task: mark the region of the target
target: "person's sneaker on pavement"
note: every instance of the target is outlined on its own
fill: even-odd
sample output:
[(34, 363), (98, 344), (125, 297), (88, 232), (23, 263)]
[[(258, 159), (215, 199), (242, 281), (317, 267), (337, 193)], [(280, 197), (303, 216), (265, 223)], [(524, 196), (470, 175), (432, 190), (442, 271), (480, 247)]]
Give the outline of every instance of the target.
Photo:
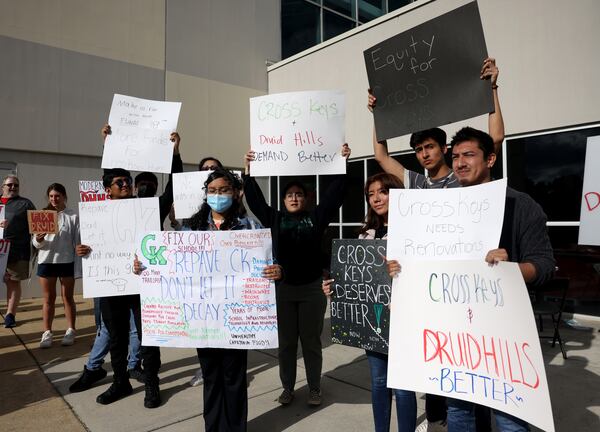
[(111, 385), (106, 391), (96, 397), (96, 402), (103, 405), (107, 405), (117, 401), (122, 398), (131, 395), (133, 390), (131, 385), (128, 379), (119, 381), (114, 381)]
[(52, 332), (50, 330), (46, 330), (43, 334), (40, 341), (39, 347), (43, 349), (48, 348), (50, 348), (52, 344), (53, 336)]
[(321, 405), (322, 400), (321, 393), (320, 389), (313, 389), (309, 391), (309, 395), (307, 403), (312, 406), (317, 406)]
[(139, 382), (141, 383), (145, 383), (145, 374), (140, 364), (141, 363), (137, 363), (135, 367), (132, 369), (128, 369), (128, 371), (130, 378), (134, 379)]
[(189, 385), (193, 387), (201, 385), (203, 383), (203, 379), (202, 370), (200, 367), (199, 369), (197, 369), (194, 375), (189, 382)]
[(12, 313), (7, 313), (4, 318), (4, 322), (5, 328), (12, 328), (16, 326), (16, 322), (15, 317)]
[(70, 328), (68, 328), (62, 340), (61, 345), (64, 346), (70, 346), (74, 344), (76, 335), (74, 329)]
[(286, 389), (284, 389), (281, 394), (278, 398), (278, 402), (283, 405), (287, 405), (291, 403), (293, 401), (294, 397), (294, 392), (290, 390)]
[(158, 377), (155, 377), (146, 379), (145, 388), (144, 407), (149, 408), (155, 408), (161, 405), (161, 401)]
[(73, 393), (80, 392), (87, 390), (93, 386), (97, 382), (105, 378), (107, 374), (107, 371), (101, 367), (97, 369), (91, 370), (84, 366), (83, 372), (79, 378), (69, 387), (69, 391)]

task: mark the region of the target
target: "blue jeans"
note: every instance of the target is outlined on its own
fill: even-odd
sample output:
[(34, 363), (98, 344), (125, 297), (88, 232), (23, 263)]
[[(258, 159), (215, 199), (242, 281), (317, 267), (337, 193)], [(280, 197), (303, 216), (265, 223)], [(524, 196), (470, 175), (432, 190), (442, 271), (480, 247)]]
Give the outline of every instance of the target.
[(414, 432), (416, 425), (417, 409), (415, 392), (398, 389), (391, 389), (387, 387), (387, 379), (388, 355), (366, 350), (367, 357), (370, 369), (372, 393), (372, 407), (376, 432), (388, 432), (390, 428), (392, 393), (393, 391), (396, 401), (396, 408), (398, 423), (398, 430), (402, 432), (407, 431)]
[[(99, 301), (95, 297), (94, 302), (97, 330), (96, 337), (94, 341), (86, 367), (89, 371), (98, 369), (103, 365), (105, 357), (109, 351), (109, 334), (107, 329), (102, 320), (99, 310)], [(130, 313), (130, 335), (129, 344), (128, 369), (132, 369), (139, 363), (139, 352), (141, 343), (138, 336), (133, 313)]]
[[(448, 432), (476, 432), (475, 411), (475, 404), (465, 401), (456, 399), (448, 398), (448, 415), (447, 419), (448, 427)], [(529, 431), (528, 424), (524, 421), (508, 414), (497, 410), (493, 410), (496, 421), (497, 430), (501, 432), (524, 432)]]

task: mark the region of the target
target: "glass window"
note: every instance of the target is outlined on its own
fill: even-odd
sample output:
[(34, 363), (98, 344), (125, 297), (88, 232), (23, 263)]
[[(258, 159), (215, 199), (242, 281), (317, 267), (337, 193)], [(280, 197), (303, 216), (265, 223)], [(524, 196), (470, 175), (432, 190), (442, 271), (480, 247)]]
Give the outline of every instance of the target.
[(390, 12), (400, 8), (407, 5), (413, 1), (414, 0), (388, 0), (388, 12)]
[(350, 222), (359, 223), (364, 220), (365, 212), (364, 185), (364, 161), (360, 160), (360, 161), (349, 162), (347, 166), (347, 188), (342, 211), (343, 222), (346, 223)]
[(349, 19), (323, 9), (323, 41), (327, 40), (354, 28), (356, 24), (353, 20)]
[(365, 23), (370, 21), (381, 16), (384, 12), (385, 2), (384, 0), (358, 0), (358, 18), (361, 23)]
[(355, 15), (355, 0), (323, 0), (323, 6), (324, 6), (343, 14), (354, 19)]
[(282, 43), (282, 58), (284, 59), (313, 46), (321, 42), (320, 13), (321, 7), (309, 3), (303, 0), (282, 0), (281, 5), (281, 21)]
[(360, 227), (361, 226), (343, 226), (342, 229), (342, 238), (347, 239), (354, 239), (358, 238)]
[(542, 206), (550, 221), (579, 221), (587, 136), (600, 135), (600, 127), (589, 128), (518, 138), (507, 139), (506, 145), (507, 159), (507, 174), (509, 185), (515, 189), (527, 193)]
[(332, 240), (340, 238), (339, 233), (339, 226), (329, 226), (325, 232), (322, 243), (322, 269), (329, 269), (330, 267), (332, 247)]
[[(325, 175), (320, 175), (319, 178), (319, 202), (322, 202), (323, 199), (325, 199), (328, 189), (332, 182), (337, 176)], [(339, 222), (339, 211), (337, 211), (332, 219), (332, 222)]]

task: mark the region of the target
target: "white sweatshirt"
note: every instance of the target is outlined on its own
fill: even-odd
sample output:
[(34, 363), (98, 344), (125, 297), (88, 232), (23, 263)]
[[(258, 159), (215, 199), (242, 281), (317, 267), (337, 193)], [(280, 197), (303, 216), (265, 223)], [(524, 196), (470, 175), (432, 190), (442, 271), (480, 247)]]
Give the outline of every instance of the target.
[(58, 225), (59, 229), (57, 234), (46, 234), (45, 239), (38, 243), (34, 234), (32, 237), (32, 244), (38, 251), (38, 264), (47, 264), (68, 263), (75, 262), (75, 247), (79, 242), (79, 228), (78, 215), (72, 209), (66, 209), (58, 213)]

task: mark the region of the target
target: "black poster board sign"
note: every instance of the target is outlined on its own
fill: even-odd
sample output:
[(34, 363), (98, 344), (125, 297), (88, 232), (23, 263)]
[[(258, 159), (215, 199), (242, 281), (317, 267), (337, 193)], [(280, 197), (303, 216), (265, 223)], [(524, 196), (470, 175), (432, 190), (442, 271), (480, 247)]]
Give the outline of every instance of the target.
[(385, 264), (386, 240), (334, 239), (332, 247), (331, 270), (331, 278), (335, 280), (332, 285), (331, 310), (332, 342), (387, 354), (388, 350), (390, 311), (388, 307), (391, 299), (391, 280)]
[(458, 121), (494, 111), (492, 90), (490, 82), (480, 80), (480, 71), (487, 52), (478, 6), (476, 2), (472, 2), (386, 40), (364, 51), (364, 55), (370, 87), (377, 98), (374, 116), (377, 139), (383, 140)]

